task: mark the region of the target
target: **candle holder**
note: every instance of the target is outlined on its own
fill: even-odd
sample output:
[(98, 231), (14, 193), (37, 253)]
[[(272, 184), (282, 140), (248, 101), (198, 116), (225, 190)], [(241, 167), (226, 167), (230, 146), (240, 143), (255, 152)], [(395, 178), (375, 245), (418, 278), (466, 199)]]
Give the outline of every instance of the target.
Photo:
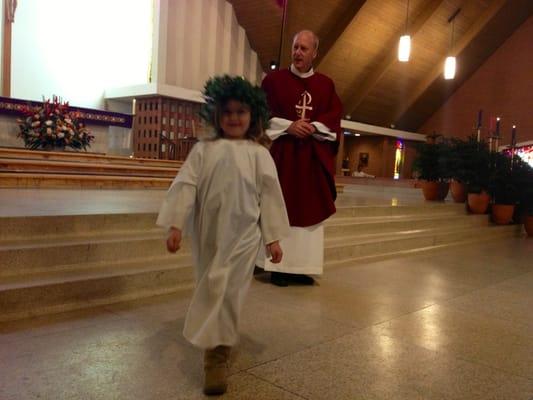
[(494, 151), (497, 152), (499, 147), (500, 136), (496, 135), (492, 134), (494, 135), (489, 136), (489, 150), (490, 152)]

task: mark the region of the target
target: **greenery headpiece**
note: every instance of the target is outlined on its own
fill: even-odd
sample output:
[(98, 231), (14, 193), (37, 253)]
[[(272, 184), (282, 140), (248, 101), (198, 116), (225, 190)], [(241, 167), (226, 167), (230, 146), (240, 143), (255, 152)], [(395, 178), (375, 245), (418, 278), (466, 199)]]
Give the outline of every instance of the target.
[(265, 94), (261, 88), (253, 85), (248, 81), (241, 77), (232, 77), (228, 75), (224, 75), (211, 78), (205, 83), (203, 94), (205, 102), (200, 111), (200, 116), (207, 122), (212, 125), (216, 125), (215, 117), (217, 106), (221, 106), (230, 100), (235, 100), (248, 105), (251, 111), (251, 117), (252, 123), (260, 122), (263, 129), (269, 128), (269, 110)]

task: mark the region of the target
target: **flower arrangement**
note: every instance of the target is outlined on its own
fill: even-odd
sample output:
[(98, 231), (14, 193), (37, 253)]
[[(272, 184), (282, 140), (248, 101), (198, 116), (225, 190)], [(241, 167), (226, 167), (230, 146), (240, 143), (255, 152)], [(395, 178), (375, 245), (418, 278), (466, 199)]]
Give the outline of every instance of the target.
[(95, 138), (80, 120), (77, 112), (71, 111), (70, 112), (68, 102), (62, 102), (60, 98), (54, 96), (52, 100), (48, 99), (43, 101), (42, 105), (34, 106), (28, 105), (21, 110), (24, 115), (24, 119), (18, 119), (20, 131), (18, 136), (23, 138), (26, 147), (33, 149), (44, 148), (42, 149), (71, 147), (75, 149), (86, 149)]

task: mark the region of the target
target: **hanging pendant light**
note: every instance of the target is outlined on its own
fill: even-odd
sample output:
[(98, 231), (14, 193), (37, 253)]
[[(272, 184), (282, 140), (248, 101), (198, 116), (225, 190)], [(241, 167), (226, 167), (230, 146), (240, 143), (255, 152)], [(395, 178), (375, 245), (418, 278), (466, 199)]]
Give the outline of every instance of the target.
[[(446, 58), (444, 66), (444, 78), (447, 80), (451, 80), (455, 78), (456, 70), (456, 57), (451, 55)], [(458, 8), (447, 21), (452, 24), (451, 39), (450, 49), (450, 53), (453, 53), (454, 29), (454, 25), (456, 16), (458, 15), (462, 8)]]
[(411, 39), (409, 35), (404, 35), (400, 37), (400, 38), (398, 50), (398, 60), (401, 62), (407, 62), (409, 61), (411, 45)]
[(452, 56), (448, 56), (445, 61), (444, 70), (444, 77), (447, 81), (448, 80), (454, 79), (456, 71), (456, 57)]
[(407, 0), (406, 24), (405, 29), (405, 34), (400, 37), (398, 49), (398, 60), (401, 62), (407, 62), (409, 61), (411, 46), (411, 37), (407, 34), (408, 22), (409, 4), (409, 0)]

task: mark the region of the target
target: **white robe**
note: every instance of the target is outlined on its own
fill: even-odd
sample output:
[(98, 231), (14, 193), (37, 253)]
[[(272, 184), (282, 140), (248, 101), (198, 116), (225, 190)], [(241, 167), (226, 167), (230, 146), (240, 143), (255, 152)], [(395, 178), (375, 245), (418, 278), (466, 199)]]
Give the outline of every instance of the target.
[[(263, 254), (258, 257), (257, 265), (264, 268), (267, 271), (275, 271), (296, 274), (319, 275), (323, 274), (324, 235), (324, 227), (323, 222), (315, 225), (307, 227), (290, 227), (290, 232), (289, 236), (280, 242), (284, 253), (281, 263), (277, 264), (272, 264)], [(293, 121), (276, 117), (270, 120), (270, 129), (267, 130), (267, 135), (274, 140), (287, 133), (286, 131)], [(309, 122), (317, 128), (317, 133), (312, 135), (314, 139), (321, 141), (327, 140), (332, 141), (336, 141), (336, 133), (331, 131), (327, 126), (320, 122), (316, 121)], [(306, 78), (314, 74), (313, 68), (308, 72), (303, 74), (298, 71), (291, 64), (291, 72), (303, 78)]]
[[(200, 142), (195, 145), (171, 186), (159, 214), (157, 224), (168, 228), (173, 226), (191, 234), (192, 249), (197, 285), (188, 310), (183, 333), (186, 339), (196, 346), (206, 349), (221, 345), (234, 346), (238, 339), (238, 325), (242, 304), (253, 275), (254, 264), (262, 243), (270, 243), (287, 235), (288, 229), (288, 219), (274, 163), (267, 149), (253, 142), (246, 140), (217, 139), (213, 141)], [(192, 216), (192, 223), (187, 223), (187, 219)]]

